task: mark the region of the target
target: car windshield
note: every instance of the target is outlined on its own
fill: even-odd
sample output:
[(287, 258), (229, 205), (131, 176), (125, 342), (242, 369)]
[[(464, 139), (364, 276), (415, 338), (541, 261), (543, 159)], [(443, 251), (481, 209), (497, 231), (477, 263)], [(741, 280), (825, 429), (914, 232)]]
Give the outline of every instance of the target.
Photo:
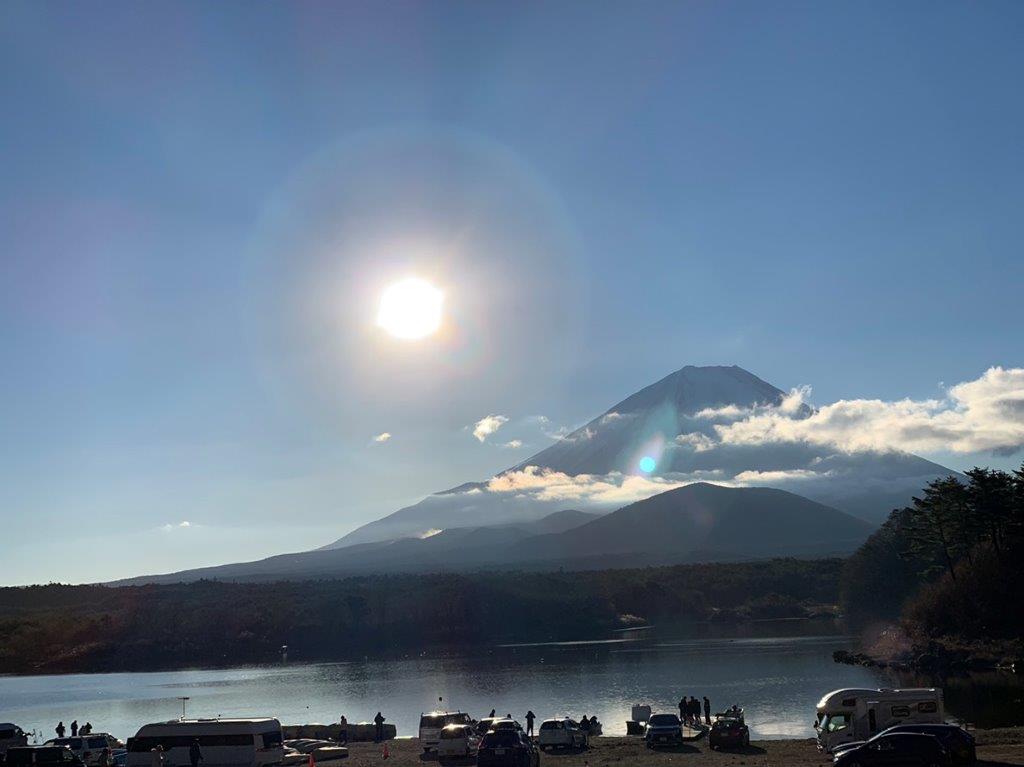
[(441, 728), (444, 724), (444, 716), (438, 715), (425, 715), (421, 717), (420, 724), (420, 728)]
[(564, 723), (560, 721), (545, 721), (540, 728), (542, 730), (548, 730), (561, 729), (564, 727)]
[(443, 739), (453, 739), (465, 737), (465, 727), (462, 725), (445, 727), (441, 732), (440, 737)]
[(481, 744), (481, 748), (509, 747), (518, 745), (520, 743), (518, 733), (513, 730), (505, 729), (507, 730), (493, 730), (486, 734)]
[(679, 726), (680, 723), (678, 717), (674, 714), (654, 714), (649, 721), (649, 726), (662, 727), (668, 727)]

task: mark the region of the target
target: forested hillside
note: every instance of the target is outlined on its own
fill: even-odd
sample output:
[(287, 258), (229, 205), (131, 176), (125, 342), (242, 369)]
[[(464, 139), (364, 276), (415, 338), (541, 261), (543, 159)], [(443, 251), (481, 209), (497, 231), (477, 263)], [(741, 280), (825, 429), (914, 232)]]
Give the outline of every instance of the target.
[(291, 660), (326, 660), (506, 642), (600, 638), (613, 629), (629, 625), (758, 617), (801, 617), (836, 603), (841, 560), (833, 559), (810, 561), (783, 559), (772, 561), (570, 573), (479, 573), (452, 575), (359, 577), (340, 580), (243, 584), (203, 581), (188, 584), (123, 587), (55, 585), (0, 589), (0, 673), (152, 669), (247, 664), (278, 660), (281, 646), (288, 645)]
[[(931, 481), (910, 507), (894, 511), (887, 522), (845, 563), (841, 580), (841, 603), (848, 618), (857, 626), (898, 624), (910, 646), (902, 650), (923, 665), (969, 664), (975, 660), (1003, 662), (1023, 657), (1024, 611), (1019, 607), (1024, 584), (1024, 467), (1013, 473), (977, 468), (966, 473), (966, 483), (952, 477)], [(900, 648), (886, 647), (888, 653)]]

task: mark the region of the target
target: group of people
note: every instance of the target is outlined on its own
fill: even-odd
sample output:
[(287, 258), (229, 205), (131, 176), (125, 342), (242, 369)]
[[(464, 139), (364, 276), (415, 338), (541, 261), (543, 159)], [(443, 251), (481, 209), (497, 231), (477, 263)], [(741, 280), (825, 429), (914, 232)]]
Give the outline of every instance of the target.
[(711, 705), (707, 696), (703, 696), (703, 702), (699, 699), (695, 697), (683, 697), (679, 702), (678, 706), (679, 710), (679, 718), (685, 724), (698, 727), (701, 723), (701, 714), (703, 709), (704, 721), (707, 725), (711, 725)]
[(596, 715), (588, 719), (587, 715), (584, 713), (579, 722), (580, 728), (586, 732), (589, 733), (597, 731), (599, 723)]
[[(71, 737), (85, 736), (92, 732), (92, 727), (91, 723), (87, 722), (80, 727), (77, 720), (73, 720), (70, 725), (70, 729)], [(62, 720), (60, 720), (55, 728), (58, 738), (64, 738), (66, 734), (67, 730)]]

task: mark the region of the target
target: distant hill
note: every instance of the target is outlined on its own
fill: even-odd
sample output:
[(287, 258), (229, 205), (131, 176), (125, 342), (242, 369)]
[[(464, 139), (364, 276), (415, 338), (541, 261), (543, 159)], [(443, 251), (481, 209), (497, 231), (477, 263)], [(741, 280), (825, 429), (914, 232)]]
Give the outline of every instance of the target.
[(732, 561), (779, 556), (814, 557), (848, 553), (861, 545), (874, 528), (870, 524), (845, 513), (788, 492), (767, 488), (729, 488), (698, 482), (648, 498), (601, 517), (577, 511), (560, 512), (534, 524), (450, 529), (422, 539), (411, 539), (284, 555), (253, 562), (133, 579), (116, 584), (170, 583), (203, 579), (250, 581), (290, 580), (331, 577), (378, 572), (430, 572), (504, 568), (531, 569), (577, 568), (588, 569), (702, 561)]
[[(703, 480), (775, 487), (792, 491), (880, 525), (894, 507), (906, 505), (924, 483), (956, 472), (917, 456), (896, 450), (847, 452), (801, 442), (731, 445), (715, 441), (715, 425), (722, 422), (720, 413), (782, 406), (787, 393), (737, 366), (686, 366), (620, 401), (584, 425), (497, 477), (532, 467), (573, 476), (626, 476), (642, 474), (638, 467), (641, 456), (656, 455), (656, 466), (650, 478), (681, 482)], [(558, 502), (537, 493), (497, 491), (491, 482), (470, 482), (436, 494), (355, 530), (324, 548), (338, 548), (356, 544), (419, 535), (428, 530), (486, 525), (493, 519), (530, 521), (558, 510)], [(585, 510), (610, 511), (615, 505), (592, 500)], [(813, 412), (803, 404), (790, 417), (804, 418)]]
[(733, 488), (704, 483), (694, 483), (632, 504), (568, 532), (530, 539), (534, 558), (561, 558), (573, 560), (583, 557), (634, 554), (650, 559), (708, 557), (714, 559), (762, 558), (778, 554), (784, 556), (817, 556), (847, 553), (861, 545), (874, 529), (872, 525), (851, 515), (791, 493), (771, 488)]

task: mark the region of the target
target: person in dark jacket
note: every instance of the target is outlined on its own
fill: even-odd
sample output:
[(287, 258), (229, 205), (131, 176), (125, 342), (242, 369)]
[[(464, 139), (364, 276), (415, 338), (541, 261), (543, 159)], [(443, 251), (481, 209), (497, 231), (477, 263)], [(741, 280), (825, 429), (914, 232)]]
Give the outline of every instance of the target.
[(681, 722), (685, 722), (686, 720), (688, 702), (685, 696), (680, 699), (678, 706), (679, 712), (679, 718)]
[(527, 736), (532, 737), (534, 733), (534, 728), (535, 714), (529, 709), (525, 716), (525, 718), (527, 725)]
[(191, 767), (198, 767), (199, 763), (203, 760), (199, 739), (197, 738), (193, 740), (193, 741), (189, 749), (189, 758)]
[(374, 719), (375, 729), (375, 741), (378, 742), (384, 740), (384, 730), (383, 726), (386, 719), (379, 710)]
[(704, 695), (703, 700), (703, 709), (705, 718), (705, 722), (707, 725), (711, 725), (711, 705), (708, 697)]
[(77, 720), (73, 720), (70, 726), (71, 736), (74, 737), (78, 736), (78, 725)]
[(65, 735), (66, 729), (61, 719), (55, 729), (56, 734), (59, 738), (63, 738)]

